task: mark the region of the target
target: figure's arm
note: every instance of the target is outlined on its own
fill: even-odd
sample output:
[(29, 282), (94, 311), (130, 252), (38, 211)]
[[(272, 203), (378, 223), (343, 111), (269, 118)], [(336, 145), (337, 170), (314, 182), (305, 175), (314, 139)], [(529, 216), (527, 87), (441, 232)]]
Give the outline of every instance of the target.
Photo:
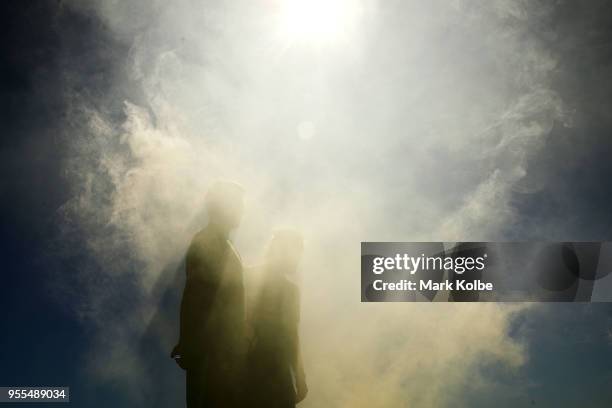
[(296, 402), (299, 402), (306, 398), (308, 392), (308, 388), (306, 382), (306, 378), (304, 369), (300, 344), (298, 335), (296, 339), (296, 360), (294, 365), (294, 369), (296, 380)]
[(292, 369), (295, 375), (296, 387), (296, 403), (305, 399), (308, 392), (308, 388), (306, 382), (306, 377), (303, 363), (300, 340), (299, 331), (300, 303), (299, 292), (297, 289), (295, 292), (295, 306), (294, 304), (295, 312), (294, 336), (295, 346), (294, 360), (292, 363)]
[(201, 255), (196, 263), (193, 245), (187, 253), (185, 265), (187, 275), (180, 308), (180, 326), (179, 343), (172, 352), (172, 357), (181, 356), (176, 360), (183, 369), (188, 362), (188, 357), (204, 346), (206, 339), (203, 338), (205, 326), (211, 311), (218, 284), (214, 272), (209, 264), (202, 261)]

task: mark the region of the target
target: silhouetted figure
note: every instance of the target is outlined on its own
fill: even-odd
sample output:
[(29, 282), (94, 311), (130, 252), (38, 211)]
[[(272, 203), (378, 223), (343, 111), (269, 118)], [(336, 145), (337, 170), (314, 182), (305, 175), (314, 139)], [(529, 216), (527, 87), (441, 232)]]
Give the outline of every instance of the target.
[(287, 278), (296, 272), (302, 252), (303, 244), (301, 236), (293, 231), (284, 230), (276, 233), (269, 246), (265, 264), (260, 272), (260, 279), (253, 291), (253, 305), (249, 319), (252, 331), (248, 357), (248, 371), (246, 393), (248, 403), (244, 406), (274, 408), (295, 407), (295, 404), (305, 398), (307, 389), (301, 355), (298, 330), (300, 311), (299, 288)]
[(209, 190), (206, 199), (206, 207), (209, 219), (208, 225), (194, 236), (186, 256), (186, 281), (180, 311), (180, 340), (171, 355), (186, 372), (186, 396), (188, 408), (217, 407), (239, 407), (243, 388), (243, 380), (246, 345), (244, 328), (245, 320), (243, 276), (241, 260), (229, 240), (230, 231), (238, 226), (242, 216), (243, 204), (242, 189), (234, 183), (218, 182)]

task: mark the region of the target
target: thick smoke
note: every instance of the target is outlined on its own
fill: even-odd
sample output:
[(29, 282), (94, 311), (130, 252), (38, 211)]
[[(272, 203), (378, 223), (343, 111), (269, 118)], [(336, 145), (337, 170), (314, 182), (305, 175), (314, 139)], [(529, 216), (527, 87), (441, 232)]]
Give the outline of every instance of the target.
[[(66, 169), (75, 193), (63, 211), (107, 274), (120, 281), (123, 277), (137, 288), (139, 300), (119, 317), (112, 315), (115, 292), (86, 269), (82, 278), (88, 294), (77, 311), (100, 327), (100, 340), (92, 354), (105, 350), (104, 358), (93, 361), (91, 374), (107, 380), (138, 379), (144, 364), (130, 349), (156, 312), (159, 290), (178, 266), (191, 235), (203, 225), (202, 201), (209, 182), (222, 177), (244, 184), (248, 197), (244, 223), (234, 238), (247, 263), (257, 263), (272, 229), (284, 224), (302, 229), (307, 240), (302, 272), (302, 331), (306, 370), (311, 392), (304, 405), (313, 407), (376, 406), (455, 406), (467, 392), (492, 385), (480, 372), (484, 364), (515, 369), (525, 361), (525, 344), (508, 334), (513, 315), (524, 312), (524, 307), (481, 304), (359, 304), (359, 244), (361, 240), (436, 241), (503, 239), (501, 231), (516, 217), (511, 198), (514, 191), (538, 191), (538, 181), (530, 179), (529, 164), (546, 143), (554, 124), (570, 125), (565, 106), (546, 79), (555, 68), (555, 58), (533, 32), (551, 12), (545, 7), (522, 1), (342, 2), (355, 10), (342, 35), (324, 42), (289, 41), (278, 28), (283, 6), (275, 1), (222, 2), (181, 0), (171, 1), (71, 2), (67, 6), (100, 20), (130, 51), (128, 59), (116, 62), (129, 75), (117, 77), (117, 87), (137, 88), (132, 98), (122, 101), (122, 114), (110, 113), (83, 93), (72, 96), (72, 116), (86, 130), (70, 136)], [(163, 333), (163, 344), (171, 344), (177, 333)], [(104, 99), (117, 104), (110, 90)]]

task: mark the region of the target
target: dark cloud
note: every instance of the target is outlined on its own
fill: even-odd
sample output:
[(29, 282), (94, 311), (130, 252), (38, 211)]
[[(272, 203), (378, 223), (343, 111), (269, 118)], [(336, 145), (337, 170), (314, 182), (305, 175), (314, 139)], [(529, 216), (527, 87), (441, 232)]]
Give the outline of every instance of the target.
[(512, 239), (589, 240), (610, 240), (612, 236), (612, 216), (610, 208), (612, 201), (612, 183), (608, 182), (612, 169), (612, 137), (612, 85), (609, 79), (612, 72), (612, 31), (609, 18), (612, 8), (608, 2), (590, 1), (586, 2), (554, 2), (554, 11), (547, 20), (534, 27), (535, 33), (542, 38), (557, 60), (556, 68), (551, 74), (552, 84), (572, 113), (572, 123), (569, 128), (558, 123), (547, 138), (545, 148), (529, 161), (529, 173), (527, 182), (532, 181), (543, 188), (539, 191), (527, 194), (519, 192), (512, 198), (520, 213), (519, 227), (509, 234)]

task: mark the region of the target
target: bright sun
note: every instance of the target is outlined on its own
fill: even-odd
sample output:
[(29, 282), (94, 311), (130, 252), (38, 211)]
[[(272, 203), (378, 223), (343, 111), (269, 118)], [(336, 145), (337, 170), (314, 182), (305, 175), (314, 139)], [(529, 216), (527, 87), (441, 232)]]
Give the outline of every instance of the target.
[(281, 23), (282, 35), (286, 37), (290, 42), (313, 42), (318, 43), (335, 41), (346, 35), (349, 24), (352, 20), (355, 13), (355, 10), (350, 0), (284, 0), (281, 12)]

